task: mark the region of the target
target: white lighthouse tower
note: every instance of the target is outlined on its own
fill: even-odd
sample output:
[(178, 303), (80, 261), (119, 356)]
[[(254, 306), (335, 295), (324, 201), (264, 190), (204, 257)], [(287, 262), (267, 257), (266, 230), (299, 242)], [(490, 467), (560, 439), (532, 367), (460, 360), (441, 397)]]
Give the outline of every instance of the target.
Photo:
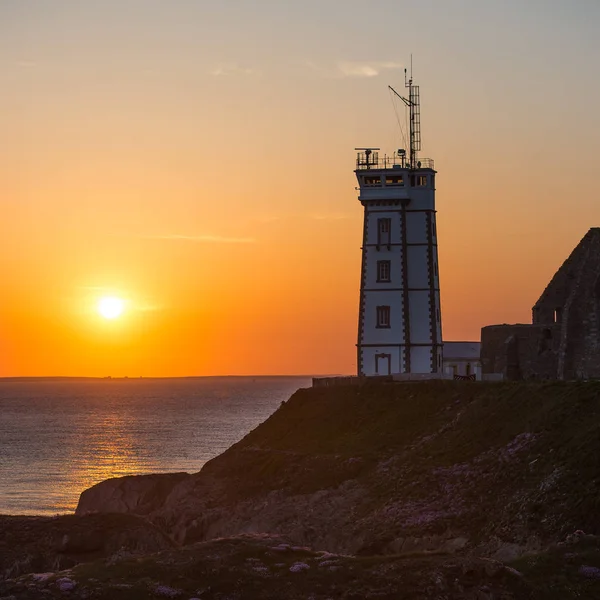
[(364, 220), (357, 353), (358, 375), (383, 375), (409, 373), (442, 373), (442, 336), (435, 205), (435, 171), (432, 159), (418, 158), (417, 152), (421, 149), (419, 88), (413, 84), (412, 78), (405, 80), (407, 99), (390, 88), (405, 104), (409, 110), (410, 147), (408, 154), (403, 148), (381, 159), (377, 148), (358, 148), (356, 171), (360, 192), (359, 199), (364, 208)]

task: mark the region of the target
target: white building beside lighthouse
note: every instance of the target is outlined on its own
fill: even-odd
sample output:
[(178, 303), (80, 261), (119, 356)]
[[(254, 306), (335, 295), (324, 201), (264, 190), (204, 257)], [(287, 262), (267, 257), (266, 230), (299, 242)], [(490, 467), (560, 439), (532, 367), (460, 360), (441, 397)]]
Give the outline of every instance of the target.
[(409, 79), (406, 83), (408, 99), (391, 90), (407, 105), (410, 115), (410, 148), (408, 153), (402, 149), (381, 158), (377, 148), (359, 148), (355, 170), (359, 187), (359, 200), (364, 208), (364, 217), (357, 353), (358, 375), (369, 376), (411, 373), (442, 374), (442, 330), (438, 268), (435, 196), (435, 171), (432, 159), (418, 158), (417, 153), (420, 149), (419, 89)]

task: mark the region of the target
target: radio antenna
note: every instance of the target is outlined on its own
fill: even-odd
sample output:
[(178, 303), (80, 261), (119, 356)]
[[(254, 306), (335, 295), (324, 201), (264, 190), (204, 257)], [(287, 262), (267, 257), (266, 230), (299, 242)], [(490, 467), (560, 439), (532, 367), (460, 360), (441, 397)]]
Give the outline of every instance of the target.
[(408, 90), (408, 98), (401, 95), (391, 86), (387, 86), (409, 109), (409, 122), (410, 138), (409, 161), (409, 165), (412, 169), (416, 168), (417, 162), (417, 154), (421, 149), (420, 107), (420, 97), (419, 86), (413, 85), (412, 70), (412, 54), (411, 56), (410, 77), (408, 77), (407, 68), (404, 69), (405, 77), (405, 86)]

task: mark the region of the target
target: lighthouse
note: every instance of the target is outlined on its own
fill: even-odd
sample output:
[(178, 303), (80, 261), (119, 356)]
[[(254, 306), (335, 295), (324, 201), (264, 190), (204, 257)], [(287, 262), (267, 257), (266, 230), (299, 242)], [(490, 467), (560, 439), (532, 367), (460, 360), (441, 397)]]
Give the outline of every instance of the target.
[(410, 146), (408, 150), (398, 149), (390, 155), (381, 155), (378, 148), (357, 148), (356, 174), (359, 188), (359, 199), (364, 209), (357, 354), (358, 376), (405, 374), (442, 374), (442, 326), (440, 304), (435, 197), (435, 172), (433, 160), (418, 157), (421, 147), (419, 87), (405, 76), (406, 98), (390, 87), (391, 91), (406, 105), (409, 116)]

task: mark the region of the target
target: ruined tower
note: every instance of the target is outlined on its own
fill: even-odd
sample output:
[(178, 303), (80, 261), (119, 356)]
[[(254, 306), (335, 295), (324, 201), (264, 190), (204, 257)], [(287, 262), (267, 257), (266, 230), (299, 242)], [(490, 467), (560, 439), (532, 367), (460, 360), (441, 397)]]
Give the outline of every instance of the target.
[(357, 148), (358, 152), (355, 171), (359, 186), (359, 200), (364, 208), (364, 217), (357, 353), (358, 375), (383, 375), (405, 373), (437, 373), (442, 371), (442, 343), (435, 201), (435, 171), (432, 159), (418, 158), (418, 152), (421, 148), (419, 87), (410, 79), (404, 81), (409, 94), (405, 98), (390, 88), (405, 104), (409, 112), (410, 146), (408, 153), (403, 149), (396, 150), (392, 156), (380, 156), (377, 148)]
[(555, 274), (533, 307), (532, 324), (492, 325), (482, 328), (481, 358), (484, 375), (497, 375), (505, 379), (581, 379), (600, 378), (600, 228), (591, 228)]

